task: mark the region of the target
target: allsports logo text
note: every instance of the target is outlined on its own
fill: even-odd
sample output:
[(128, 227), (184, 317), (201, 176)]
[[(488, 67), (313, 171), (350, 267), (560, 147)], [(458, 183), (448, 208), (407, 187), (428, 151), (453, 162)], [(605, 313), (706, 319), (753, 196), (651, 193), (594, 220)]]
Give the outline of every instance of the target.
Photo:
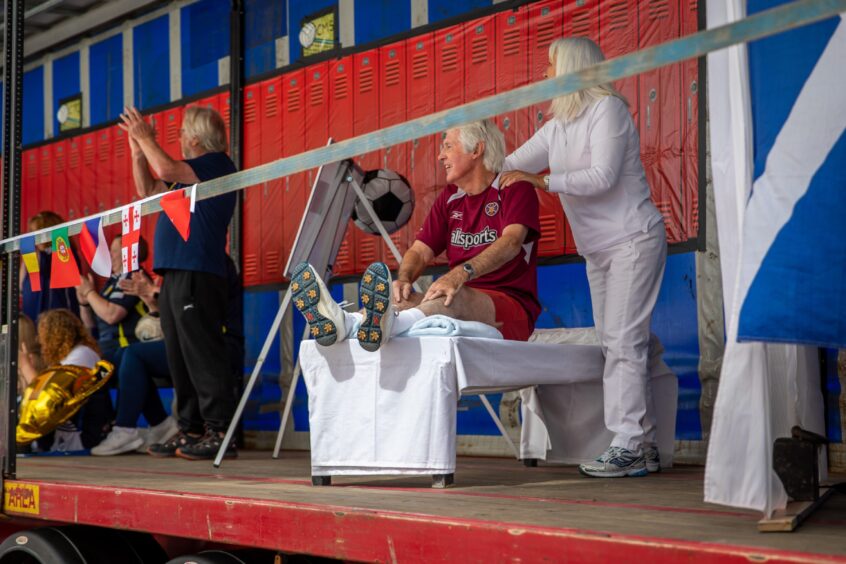
[(466, 233), (459, 229), (452, 231), (451, 236), (451, 244), (465, 249), (492, 244), (496, 241), (498, 237), (497, 232), (489, 227), (478, 233)]

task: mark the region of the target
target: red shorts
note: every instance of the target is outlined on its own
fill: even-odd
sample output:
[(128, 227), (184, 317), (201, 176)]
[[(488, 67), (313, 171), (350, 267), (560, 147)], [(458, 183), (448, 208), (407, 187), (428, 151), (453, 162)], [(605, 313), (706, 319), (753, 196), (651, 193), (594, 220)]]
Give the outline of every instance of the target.
[(495, 309), (495, 318), (497, 323), (500, 324), (497, 328), (502, 333), (504, 338), (510, 340), (527, 341), (534, 330), (528, 314), (518, 301), (505, 293), (488, 289), (473, 288), (476, 290), (486, 294), (490, 297), (493, 302)]

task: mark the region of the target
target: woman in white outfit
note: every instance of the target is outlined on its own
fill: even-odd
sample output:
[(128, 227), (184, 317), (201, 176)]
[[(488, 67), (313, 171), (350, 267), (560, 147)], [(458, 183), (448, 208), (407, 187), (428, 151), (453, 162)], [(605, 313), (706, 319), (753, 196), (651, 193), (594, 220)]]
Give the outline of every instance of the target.
[[(505, 187), (519, 180), (528, 180), (538, 188), (558, 194), (572, 230), (579, 254), (585, 258), (596, 330), (606, 358), (603, 378), (605, 425), (615, 435), (608, 449), (592, 463), (579, 466), (582, 473), (597, 477), (641, 476), (660, 469), (651, 405), (651, 392), (647, 377), (648, 350), (651, 317), (663, 276), (667, 248), (663, 218), (652, 202), (640, 155), (639, 136), (624, 99), (609, 83), (554, 99), (551, 105), (551, 118), (535, 135), (506, 159), (501, 185)], [(599, 47), (587, 38), (564, 38), (552, 42), (547, 77), (563, 75), (597, 64), (605, 59)]]

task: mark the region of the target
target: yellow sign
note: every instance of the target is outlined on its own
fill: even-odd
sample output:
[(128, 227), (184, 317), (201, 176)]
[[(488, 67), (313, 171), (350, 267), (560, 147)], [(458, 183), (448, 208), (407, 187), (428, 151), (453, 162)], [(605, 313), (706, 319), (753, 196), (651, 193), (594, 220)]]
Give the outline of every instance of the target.
[(81, 95), (77, 95), (62, 102), (57, 113), (57, 118), (59, 122), (59, 126), (60, 132), (65, 132), (81, 128), (82, 124), (82, 100)]
[(35, 515), (40, 515), (39, 496), (39, 486), (34, 484), (29, 484), (17, 482), (4, 482), (4, 511), (15, 513), (21, 513)]
[(303, 55), (308, 56), (335, 48), (335, 10), (329, 12), (309, 19), (304, 22), (300, 34), (300, 42), (303, 48)]

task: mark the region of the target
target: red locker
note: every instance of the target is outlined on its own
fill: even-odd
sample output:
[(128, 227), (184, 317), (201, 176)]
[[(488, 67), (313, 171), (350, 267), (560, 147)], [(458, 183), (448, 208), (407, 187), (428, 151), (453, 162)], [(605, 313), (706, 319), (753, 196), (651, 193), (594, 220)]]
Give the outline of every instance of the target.
[[(354, 111), (353, 129), (356, 136), (378, 129), (380, 105), (378, 81), (379, 63), (379, 51), (375, 49), (356, 54), (354, 58)], [(355, 257), (356, 263), (355, 272), (363, 272), (371, 262), (382, 261), (380, 237), (368, 234), (356, 229), (355, 233), (356, 247)], [(380, 152), (376, 151), (355, 158), (357, 162), (364, 171), (379, 169), (381, 165)]]
[[(95, 164), (99, 192), (107, 197), (99, 199), (101, 210), (113, 209), (127, 202), (127, 195), (124, 191), (125, 185), (118, 176), (114, 167), (117, 157), (118, 145), (125, 145), (125, 143), (113, 142), (112, 128), (103, 128), (96, 133)], [(128, 154), (128, 146), (123, 152)], [(128, 156), (124, 156), (128, 161)]]
[(497, 42), (495, 32), (496, 16), (487, 16), (464, 23), (465, 51), (464, 55), (465, 89), (465, 101), (468, 102), (494, 94), (496, 85), (495, 78), (496, 69), (495, 60), (495, 46)]
[[(462, 24), (435, 31), (435, 110), (439, 111), (463, 104), (465, 100), (464, 95), (465, 84), (464, 75), (464, 40)], [(446, 187), (446, 178), (443, 166), (436, 169), (436, 184), (440, 187)], [(443, 132), (438, 141), (438, 147), (443, 137)]]
[(112, 144), (111, 183), (101, 182), (101, 172), (97, 173), (97, 180), (105, 194), (110, 194), (113, 202), (112, 208), (123, 203), (127, 203), (139, 199), (134, 179), (128, 138), (126, 133), (118, 127), (114, 126), (108, 130)]
[(81, 139), (81, 151), (82, 155), (81, 174), (80, 182), (82, 199), (81, 197), (82, 211), (83, 215), (88, 216), (101, 210), (98, 203), (105, 200), (107, 202), (111, 200), (111, 195), (103, 195), (105, 188), (97, 183), (97, 178), (95, 162), (96, 133), (91, 132), (83, 135)]
[[(301, 69), (282, 75), (282, 96), (283, 118), (285, 126), (283, 130), (283, 156), (291, 156), (303, 152), (305, 148), (304, 140), (305, 136), (305, 71)], [(284, 186), (283, 201), (284, 215), (283, 230), (284, 252), (283, 263), (287, 264), (288, 254), (296, 237), (307, 195), (305, 173), (301, 172), (284, 177)]]
[[(687, 238), (694, 238), (698, 237), (699, 219), (699, 157), (698, 84), (699, 60), (692, 60), (681, 63), (682, 127), (682, 200), (684, 208), (684, 218)], [(682, 36), (698, 32), (698, 0), (681, 0), (681, 16)]]
[[(497, 93), (505, 92), (527, 84), (529, 80), (528, 55), (528, 10), (524, 7), (517, 10), (502, 12), (496, 15), (495, 24), (495, 72), (494, 81)], [(507, 154), (512, 152), (529, 138), (529, 127), (530, 111), (524, 108), (500, 115), (496, 119), (505, 136)]]
[[(406, 67), (406, 47), (404, 41), (380, 47), (379, 89), (380, 93), (380, 129), (404, 122), (407, 114)], [(403, 176), (408, 176), (408, 142), (385, 148), (382, 152), (382, 161), (381, 168), (392, 170)], [(404, 227), (390, 236), (401, 256), (408, 249), (408, 228)], [(399, 268), (399, 262), (387, 244), (382, 239), (382, 256), (391, 269)]]
[[(638, 11), (637, 0), (620, 0), (609, 5), (600, 11), (600, 45), (607, 59), (615, 58), (638, 50), (638, 40), (637, 27), (631, 24), (637, 20)], [(639, 128), (639, 100), (638, 77), (634, 76), (615, 82), (615, 86), (627, 100), (636, 126)]]
[[(329, 135), (336, 141), (353, 138), (353, 72), (354, 60), (352, 56), (330, 61), (329, 80)], [(346, 234), (341, 246), (332, 269), (333, 275), (352, 275), (355, 271), (355, 226), (351, 220), (346, 229)]]
[[(283, 212), (283, 189), (284, 179), (275, 179), (265, 183), (260, 192), (263, 203), (261, 230), (263, 259), (262, 268), (265, 283), (280, 283), (283, 279), (283, 274), (285, 251), (283, 235), (284, 225), (288, 220)], [(268, 163), (282, 158), (282, 132), (284, 128), (281, 107), (282, 80), (280, 76), (262, 83), (260, 116), (261, 126), (261, 163)]]
[[(251, 187), (243, 191), (243, 241), (242, 254), (243, 258), (242, 271), (244, 286), (251, 286), (263, 283), (261, 260), (262, 254), (261, 222), (262, 214), (262, 202), (260, 187)], [(259, 118), (261, 91), (261, 84), (254, 84), (244, 88), (243, 121), (243, 135), (244, 141), (242, 153), (244, 170), (261, 164), (261, 122)]]
[(220, 101), (221, 95), (217, 94), (212, 96), (198, 100), (192, 105), (197, 105), (201, 107), (205, 107), (213, 109), (219, 112), (220, 110)]
[(163, 149), (173, 158), (179, 160), (183, 159), (180, 138), (180, 132), (183, 114), (183, 107), (175, 107), (161, 113), (161, 122), (159, 125), (158, 139)]
[[(683, 227), (683, 209), (680, 192), (681, 178), (681, 113), (678, 105), (681, 99), (680, 86), (680, 65), (670, 65), (640, 75), (640, 133), (642, 158), (648, 182), (651, 188), (654, 202), (664, 217), (669, 242), (678, 242), (685, 239)], [(639, 16), (639, 49), (650, 47), (679, 37), (679, 15), (678, 4), (673, 4), (666, 0), (655, 0), (646, 5), (641, 5)]]
[[(572, 37), (587, 37), (598, 43), (600, 39), (600, 17), (599, 0), (564, 0), (563, 36)], [(613, 5), (609, 5), (608, 8), (613, 8)]]
[(67, 194), (68, 219), (74, 219), (83, 216), (82, 209), (82, 188), (81, 183), (82, 153), (82, 137), (78, 136), (68, 140)]
[(40, 206), (40, 184), (39, 161), (39, 149), (31, 149), (24, 152), (22, 158), (23, 179), (21, 193), (21, 219), (20, 224), (21, 232), (25, 232), (29, 231), (29, 220), (38, 210)]
[(218, 95), (218, 107), (214, 108), (220, 113), (226, 126), (226, 133), (227, 141), (230, 137), (230, 123), (231, 117), (230, 100), (230, 96), (229, 92), (224, 92)]
[[(305, 145), (306, 150), (323, 147), (327, 144), (329, 135), (328, 130), (328, 72), (329, 68), (328, 62), (309, 65), (305, 70), (306, 76)], [(308, 170), (306, 174), (307, 190), (306, 198), (310, 194), (317, 172), (317, 168)]]
[(42, 211), (53, 210), (53, 149), (53, 145), (43, 145), (39, 150), (39, 171), (40, 177), (38, 198), (37, 199), (38, 207), (33, 210), (33, 215)]
[(68, 200), (67, 196), (68, 190), (67, 180), (68, 176), (68, 157), (69, 141), (63, 140), (53, 143), (52, 188), (53, 186), (52, 198), (50, 202), (52, 209), (66, 220), (68, 219)]

